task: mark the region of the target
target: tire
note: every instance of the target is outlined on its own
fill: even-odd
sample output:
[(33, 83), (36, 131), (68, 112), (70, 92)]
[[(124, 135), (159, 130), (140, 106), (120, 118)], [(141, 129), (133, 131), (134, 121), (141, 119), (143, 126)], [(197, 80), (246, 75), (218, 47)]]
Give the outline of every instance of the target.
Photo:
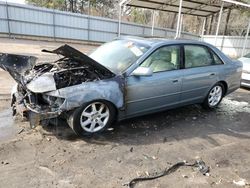
[(116, 115), (116, 111), (114, 106), (110, 103), (105, 101), (92, 101), (92, 102), (84, 104), (79, 108), (75, 110), (71, 116), (72, 116), (72, 120), (70, 124), (70, 126), (77, 135), (82, 136), (89, 136), (100, 133), (107, 129), (113, 122)]
[(213, 109), (217, 107), (220, 103), (223, 98), (225, 90), (224, 85), (221, 83), (216, 83), (209, 91), (202, 105), (205, 109)]

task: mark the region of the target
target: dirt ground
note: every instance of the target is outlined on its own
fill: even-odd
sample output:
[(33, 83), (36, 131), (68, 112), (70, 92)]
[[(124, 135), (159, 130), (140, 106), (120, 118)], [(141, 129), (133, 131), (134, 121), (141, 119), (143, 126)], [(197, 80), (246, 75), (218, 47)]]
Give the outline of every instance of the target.
[[(193, 105), (124, 121), (115, 124), (113, 128), (98, 136), (90, 138), (80, 138), (74, 135), (71, 129), (63, 122), (55, 122), (56, 125), (51, 125), (44, 127), (39, 126), (31, 130), (28, 123), (13, 119), (11, 114), (9, 94), (14, 82), (5, 72), (0, 71), (0, 183), (0, 187), (10, 188), (17, 187), (54, 187), (71, 188), (75, 187), (88, 188), (118, 188), (133, 178), (146, 175), (166, 168), (177, 162), (185, 160), (192, 162), (198, 158), (202, 158), (210, 168), (209, 176), (203, 176), (196, 168), (184, 167), (169, 175), (159, 179), (137, 184), (135, 187), (165, 188), (170, 187), (223, 187), (227, 188), (234, 187), (250, 187), (250, 130), (250, 90), (241, 88), (225, 98), (217, 110), (209, 111), (204, 110), (198, 105)], [(0, 39), (0, 52), (6, 52), (22, 54), (36, 55), (43, 59), (51, 57), (46, 55), (41, 55), (40, 50), (47, 47), (51, 49), (58, 47), (61, 43)], [(95, 46), (72, 45), (84, 52), (92, 50)]]

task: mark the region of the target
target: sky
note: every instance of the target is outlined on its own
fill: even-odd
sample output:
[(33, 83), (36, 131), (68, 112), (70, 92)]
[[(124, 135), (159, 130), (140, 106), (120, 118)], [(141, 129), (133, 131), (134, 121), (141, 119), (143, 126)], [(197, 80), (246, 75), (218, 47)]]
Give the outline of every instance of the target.
[(25, 4), (25, 0), (2, 0), (0, 1), (5, 1), (14, 3)]

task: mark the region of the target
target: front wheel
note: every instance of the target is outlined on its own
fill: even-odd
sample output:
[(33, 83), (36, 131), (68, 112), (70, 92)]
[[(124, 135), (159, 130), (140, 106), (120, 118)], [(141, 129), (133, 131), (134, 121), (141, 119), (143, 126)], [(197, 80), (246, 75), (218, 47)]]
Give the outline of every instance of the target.
[(214, 85), (210, 90), (208, 94), (203, 103), (203, 107), (205, 107), (207, 109), (212, 109), (217, 107), (220, 103), (223, 97), (224, 93), (224, 88), (223, 84), (219, 83), (218, 83)]
[(109, 127), (112, 123), (114, 119), (115, 115), (115, 109), (111, 103), (104, 101), (94, 101), (89, 103), (88, 103), (77, 109), (75, 111), (72, 115), (73, 116), (71, 128), (73, 129), (75, 133), (81, 136), (82, 135), (90, 135), (102, 132), (103, 131)]

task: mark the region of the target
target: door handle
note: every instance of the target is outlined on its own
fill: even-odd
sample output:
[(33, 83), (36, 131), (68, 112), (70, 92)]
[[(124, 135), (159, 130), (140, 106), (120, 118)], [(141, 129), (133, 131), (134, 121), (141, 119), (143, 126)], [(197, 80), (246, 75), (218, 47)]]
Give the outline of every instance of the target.
[(176, 79), (173, 79), (172, 82), (174, 83), (176, 83), (180, 80)]
[(210, 76), (214, 76), (215, 74), (216, 73), (211, 73)]

